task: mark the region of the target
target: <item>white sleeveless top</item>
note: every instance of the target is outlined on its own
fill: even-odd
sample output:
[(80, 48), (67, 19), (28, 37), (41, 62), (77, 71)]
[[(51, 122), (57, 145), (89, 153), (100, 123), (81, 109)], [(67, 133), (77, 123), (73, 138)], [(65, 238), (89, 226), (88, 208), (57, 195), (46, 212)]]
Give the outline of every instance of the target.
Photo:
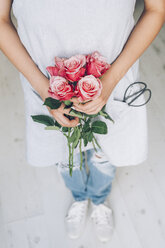
[[(91, 53), (96, 50), (106, 57), (109, 63), (113, 62), (121, 52), (135, 23), (133, 15), (136, 0), (37, 0), (13, 0), (13, 13), (17, 20), (18, 26), (17, 30), (21, 41), (40, 70), (47, 76), (46, 67), (49, 65), (54, 65), (54, 56), (65, 57), (69, 57), (76, 54), (86, 54)], [(117, 166), (135, 165), (144, 161), (147, 157), (148, 146), (147, 137), (147, 125), (146, 106), (136, 108), (130, 107), (125, 103), (118, 100), (122, 100), (126, 87), (131, 83), (139, 80), (139, 60), (137, 60), (115, 87), (107, 103), (107, 111), (115, 121), (115, 124), (107, 120), (108, 130), (108, 135), (96, 135), (97, 138), (103, 150), (107, 155), (111, 163)], [(32, 121), (31, 115), (42, 114), (50, 115), (41, 98), (24, 76), (20, 72), (20, 78), (24, 93), (25, 105), (26, 129), (26, 158), (28, 163), (35, 166), (47, 166), (52, 165), (65, 159), (68, 154), (67, 139), (58, 131), (44, 130), (44, 125)], [(91, 149), (93, 145), (89, 145), (82, 150)], [(80, 151), (77, 148), (76, 152)]]

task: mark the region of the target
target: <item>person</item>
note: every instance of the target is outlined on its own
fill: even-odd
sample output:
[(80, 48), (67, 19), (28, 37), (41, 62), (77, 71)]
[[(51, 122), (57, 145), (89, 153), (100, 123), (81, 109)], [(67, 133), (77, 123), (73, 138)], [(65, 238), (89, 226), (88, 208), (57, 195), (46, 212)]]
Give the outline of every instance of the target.
[[(66, 185), (71, 191), (75, 200), (70, 207), (66, 216), (66, 224), (68, 233), (71, 238), (78, 238), (82, 232), (86, 218), (89, 198), (93, 206), (91, 215), (97, 235), (101, 241), (107, 241), (111, 237), (113, 226), (112, 210), (107, 202), (107, 197), (111, 190), (112, 182), (115, 175), (116, 167), (141, 164), (147, 157), (147, 126), (146, 107), (136, 108), (130, 107), (122, 101), (125, 88), (139, 78), (139, 58), (158, 34), (165, 20), (165, 0), (144, 0), (144, 9), (136, 25), (134, 19), (133, 14), (136, 2), (135, 0), (118, 1), (108, 0), (87, 0), (79, 1), (75, 0), (69, 1), (59, 0), (23, 0), (0, 0), (0, 47), (2, 51), (14, 65), (18, 69), (24, 94), (26, 125), (26, 159), (30, 165), (42, 167), (56, 165), (63, 178)], [(106, 103), (106, 111), (114, 118), (115, 124), (107, 122), (109, 133), (98, 137), (101, 147), (96, 153), (91, 146), (83, 147), (83, 170), (79, 171), (79, 152), (75, 153), (73, 176), (69, 178), (67, 159), (67, 145), (65, 137), (59, 132), (52, 132), (44, 130), (43, 126), (33, 122), (31, 115), (38, 114), (44, 114), (52, 116), (63, 126), (70, 127), (75, 127), (79, 121), (77, 117), (70, 121), (64, 114), (69, 114), (70, 109), (64, 109), (63, 103), (58, 110), (50, 110), (43, 103), (48, 94), (49, 81), (47, 76), (46, 67), (54, 63), (54, 57), (70, 57), (76, 54), (88, 54), (98, 50), (102, 55), (106, 57), (111, 66), (101, 79), (103, 86), (102, 92), (99, 98), (84, 104), (73, 103), (76, 110), (89, 114), (96, 114)], [(18, 25), (16, 29), (13, 23), (10, 13), (12, 7)], [(86, 170), (85, 156), (89, 171)]]

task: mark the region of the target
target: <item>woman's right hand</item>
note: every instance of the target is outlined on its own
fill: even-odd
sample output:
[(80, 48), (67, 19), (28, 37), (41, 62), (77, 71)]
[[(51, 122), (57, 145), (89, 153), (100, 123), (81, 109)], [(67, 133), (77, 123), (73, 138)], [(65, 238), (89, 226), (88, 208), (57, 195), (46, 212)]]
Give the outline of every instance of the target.
[(66, 116), (63, 115), (65, 114), (69, 115), (69, 110), (70, 112), (71, 108), (64, 109), (65, 105), (63, 102), (60, 107), (57, 109), (51, 109), (47, 106), (46, 106), (51, 114), (59, 124), (65, 127), (73, 127), (77, 126), (78, 122), (79, 124), (79, 118), (75, 116), (73, 120), (69, 120)]
[[(50, 113), (61, 126), (68, 127), (76, 127), (79, 122), (79, 118), (75, 116), (73, 120), (69, 120), (64, 114), (70, 115), (69, 114), (71, 108), (64, 109), (65, 105), (63, 102), (60, 107), (57, 109), (51, 109), (50, 107), (46, 106), (48, 110)], [(45, 102), (45, 100), (48, 96), (49, 98), (48, 91), (49, 85), (49, 81), (47, 78), (45, 84), (44, 83), (41, 91), (41, 88), (39, 93), (43, 101)]]

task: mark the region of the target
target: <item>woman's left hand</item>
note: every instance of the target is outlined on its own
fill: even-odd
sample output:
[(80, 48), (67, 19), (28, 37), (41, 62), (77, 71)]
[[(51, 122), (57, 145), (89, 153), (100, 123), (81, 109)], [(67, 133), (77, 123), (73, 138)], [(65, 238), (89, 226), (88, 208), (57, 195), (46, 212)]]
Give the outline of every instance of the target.
[(102, 77), (98, 78), (101, 80), (102, 84), (102, 90), (100, 95), (97, 99), (93, 100), (91, 100), (87, 102), (80, 103), (78, 99), (77, 98), (73, 98), (70, 100), (74, 103), (73, 105), (75, 109), (76, 110), (82, 112), (83, 112), (90, 115), (95, 114), (97, 114), (103, 107), (107, 102), (115, 85), (114, 80), (102, 76)]

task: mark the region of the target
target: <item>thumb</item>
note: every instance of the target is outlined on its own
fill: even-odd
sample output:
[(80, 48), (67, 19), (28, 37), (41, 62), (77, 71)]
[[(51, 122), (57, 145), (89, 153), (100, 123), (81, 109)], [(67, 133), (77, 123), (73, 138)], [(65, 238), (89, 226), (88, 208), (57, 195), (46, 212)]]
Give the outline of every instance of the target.
[(70, 114), (69, 113), (71, 109), (72, 108), (65, 108), (65, 104), (63, 103), (62, 103), (59, 109), (59, 111), (63, 113), (63, 114), (72, 115)]
[(72, 97), (70, 100), (71, 102), (79, 104), (80, 103), (81, 103), (79, 99), (76, 97)]

